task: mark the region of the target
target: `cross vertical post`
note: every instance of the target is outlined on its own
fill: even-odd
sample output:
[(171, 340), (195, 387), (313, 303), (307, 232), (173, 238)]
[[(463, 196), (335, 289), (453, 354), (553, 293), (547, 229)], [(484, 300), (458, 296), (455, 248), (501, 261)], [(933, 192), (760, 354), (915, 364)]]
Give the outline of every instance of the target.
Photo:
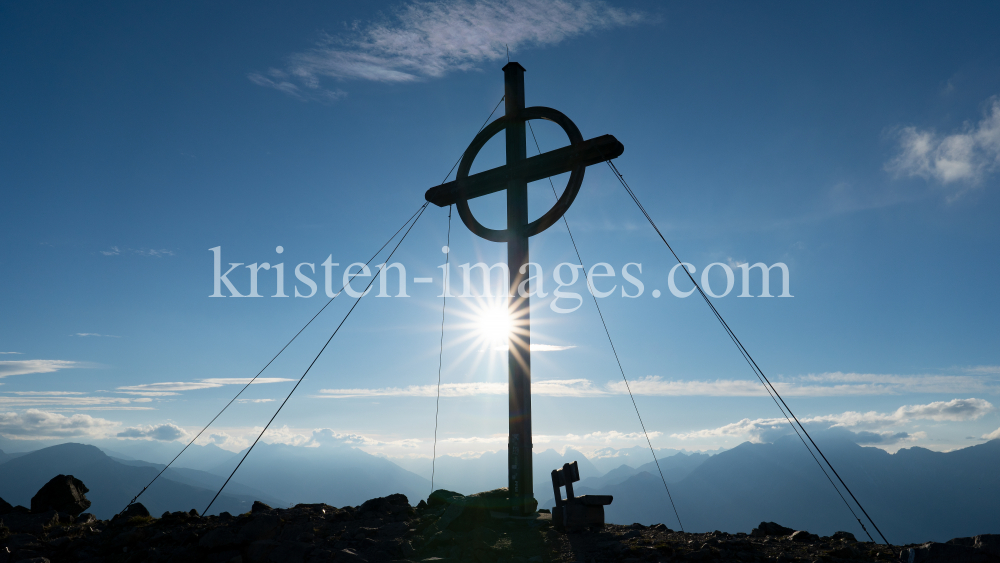
[(528, 210), (527, 181), (523, 174), (514, 174), (526, 157), (526, 139), (525, 122), (521, 115), (525, 108), (524, 83), (524, 68), (514, 61), (503, 67), (505, 79), (506, 141), (506, 168), (509, 172), (506, 192), (507, 200), (508, 264), (510, 285), (508, 295), (508, 312), (510, 327), (508, 338), (509, 406), (508, 483), (512, 514), (533, 514), (538, 504), (533, 498), (530, 339), (530, 319), (529, 298), (520, 296), (518, 290), (520, 283), (528, 275), (529, 247), (526, 229), (529, 223)]

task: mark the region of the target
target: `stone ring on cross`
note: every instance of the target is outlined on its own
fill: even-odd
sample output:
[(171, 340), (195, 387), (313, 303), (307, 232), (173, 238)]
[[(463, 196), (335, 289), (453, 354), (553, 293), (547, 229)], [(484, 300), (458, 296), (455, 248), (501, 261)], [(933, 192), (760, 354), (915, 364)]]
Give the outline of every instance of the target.
[[(545, 230), (560, 219), (574, 201), (581, 187), (586, 167), (620, 156), (624, 150), (624, 146), (609, 134), (585, 141), (576, 125), (564, 114), (552, 108), (537, 106), (522, 109), (514, 120), (506, 116), (499, 118), (488, 125), (474, 138), (462, 158), (454, 181), (427, 190), (426, 199), (439, 206), (455, 204), (464, 223), (473, 233), (485, 239), (496, 242), (508, 242), (513, 238), (533, 236)], [(521, 233), (511, 233), (509, 229), (491, 229), (481, 224), (470, 211), (468, 200), (507, 189), (511, 181), (525, 184), (560, 174), (570, 172), (568, 183), (555, 205), (539, 218), (527, 224)], [(507, 165), (469, 176), (469, 172), (475, 158), (486, 143), (497, 134), (515, 123), (521, 124), (532, 119), (544, 119), (559, 125), (569, 137), (569, 146), (519, 161), (517, 165)]]
[[(491, 138), (507, 127), (510, 122), (506, 116), (494, 121), (480, 132), (474, 139), (464, 154), (455, 177), (459, 188), (459, 197), (456, 201), (456, 206), (460, 216), (467, 227), (473, 232), (482, 238), (496, 242), (507, 242), (510, 237), (509, 229), (491, 229), (481, 224), (471, 212), (468, 202), (468, 173), (478, 153)], [(526, 226), (523, 236), (531, 237), (545, 230), (561, 218), (574, 200), (582, 184), (586, 165), (580, 162), (573, 163), (567, 185), (557, 203), (543, 215)], [(544, 119), (555, 123), (563, 129), (572, 145), (584, 142), (578, 127), (560, 111), (551, 108), (538, 106), (526, 108), (519, 114), (524, 123), (533, 119)], [(504, 166), (507, 177), (526, 176), (525, 183), (562, 173), (541, 169), (529, 171), (530, 160), (525, 160), (520, 168), (512, 170)], [(534, 177), (543, 172), (545, 176)]]

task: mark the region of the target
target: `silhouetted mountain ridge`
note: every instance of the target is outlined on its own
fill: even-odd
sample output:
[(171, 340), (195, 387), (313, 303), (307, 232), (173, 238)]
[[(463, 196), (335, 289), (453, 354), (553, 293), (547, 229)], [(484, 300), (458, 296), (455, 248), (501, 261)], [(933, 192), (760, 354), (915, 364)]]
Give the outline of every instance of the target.
[[(89, 510), (99, 518), (109, 518), (122, 509), (160, 471), (154, 467), (137, 467), (117, 462), (94, 445), (67, 443), (41, 449), (0, 463), (0, 497), (12, 504), (30, 506), (30, 499), (45, 483), (58, 474), (73, 475), (82, 481), (91, 491), (86, 495), (93, 503)], [(203, 510), (216, 491), (177, 482), (161, 476), (142, 496), (142, 502), (152, 513), (159, 514), (168, 510)], [(228, 511), (232, 513), (240, 513), (249, 510), (255, 498), (223, 493), (217, 500), (212, 512)]]

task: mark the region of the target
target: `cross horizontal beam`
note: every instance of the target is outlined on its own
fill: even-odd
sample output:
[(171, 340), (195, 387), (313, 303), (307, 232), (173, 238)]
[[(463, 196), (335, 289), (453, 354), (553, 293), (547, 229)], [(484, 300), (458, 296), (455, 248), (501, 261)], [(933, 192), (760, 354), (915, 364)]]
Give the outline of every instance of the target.
[[(523, 160), (513, 172), (513, 176), (524, 178), (528, 183), (571, 171), (577, 165), (589, 166), (623, 155), (624, 147), (613, 135), (602, 135), (575, 145), (571, 145)], [(511, 173), (505, 165), (467, 177), (464, 181), (464, 190), (467, 199), (472, 199), (500, 191), (505, 190)], [(429, 189), (425, 194), (426, 200), (440, 207), (454, 204), (459, 198), (460, 187), (456, 180)]]

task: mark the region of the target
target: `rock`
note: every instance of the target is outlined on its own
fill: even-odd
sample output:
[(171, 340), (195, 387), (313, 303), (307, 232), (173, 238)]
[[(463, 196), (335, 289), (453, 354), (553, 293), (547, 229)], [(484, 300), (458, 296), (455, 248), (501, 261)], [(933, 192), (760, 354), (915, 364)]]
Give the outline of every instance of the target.
[(246, 558), (248, 563), (261, 563), (266, 562), (271, 551), (277, 546), (277, 542), (270, 540), (261, 540), (250, 543), (246, 550)]
[(97, 519), (93, 514), (89, 513), (82, 513), (75, 517), (75, 522), (78, 524), (89, 524), (95, 522)]
[(268, 512), (272, 510), (272, 507), (262, 502), (255, 500), (251, 508), (251, 513), (255, 514), (263, 512)]
[(281, 522), (278, 516), (270, 513), (259, 513), (251, 518), (249, 522), (243, 526), (238, 535), (238, 542), (245, 543), (257, 540), (267, 540), (274, 537)]
[(136, 517), (149, 517), (150, 513), (142, 503), (133, 503), (126, 508), (120, 515), (123, 519), (127, 520)]
[(758, 527), (753, 529), (750, 535), (753, 537), (778, 536), (787, 536), (795, 532), (792, 529), (785, 527), (773, 522), (761, 522)]
[(815, 534), (810, 533), (806, 531), (794, 531), (790, 536), (790, 540), (798, 542), (810, 542), (810, 543), (819, 541), (819, 536)]
[(457, 501), (465, 498), (464, 495), (455, 492), (442, 489), (433, 491), (428, 498), (427, 503), (430, 507), (450, 505)]
[(9, 513), (15, 508), (0, 497), (0, 515)]
[(24, 533), (36, 535), (42, 535), (46, 528), (59, 524), (59, 513), (54, 510), (50, 510), (41, 514), (23, 514), (14, 512), (4, 515), (3, 521), (12, 533)]
[(304, 562), (305, 557), (311, 546), (308, 544), (300, 542), (281, 542), (272, 550), (267, 560), (274, 563), (300, 563)]
[(352, 549), (348, 548), (349, 549), (344, 549), (339, 552), (338, 555), (337, 561), (341, 561), (353, 563), (367, 563), (367, 559), (358, 554), (358, 552)]
[(920, 546), (902, 550), (899, 560), (903, 563), (996, 563), (997, 557), (971, 546), (949, 543), (928, 542)]
[(831, 537), (832, 540), (839, 541), (857, 542), (856, 538), (852, 533), (844, 531), (836, 531)]
[(227, 527), (218, 527), (208, 532), (199, 539), (199, 546), (205, 549), (212, 550), (216, 550), (229, 547), (237, 544), (237, 536)]
[(973, 548), (994, 556), (1000, 559), (1000, 534), (985, 534), (977, 536), (962, 538), (954, 538), (946, 543), (956, 545), (960, 545)]
[(360, 513), (378, 512), (383, 513), (391, 513), (393, 514), (406, 511), (410, 506), (407, 497), (401, 494), (394, 494), (386, 497), (382, 497), (371, 499), (363, 503), (359, 508)]
[(90, 491), (82, 482), (71, 475), (63, 475), (59, 474), (42, 487), (31, 500), (31, 512), (38, 513), (55, 510), (73, 515), (79, 514), (91, 506), (91, 501), (87, 500), (84, 494)]

